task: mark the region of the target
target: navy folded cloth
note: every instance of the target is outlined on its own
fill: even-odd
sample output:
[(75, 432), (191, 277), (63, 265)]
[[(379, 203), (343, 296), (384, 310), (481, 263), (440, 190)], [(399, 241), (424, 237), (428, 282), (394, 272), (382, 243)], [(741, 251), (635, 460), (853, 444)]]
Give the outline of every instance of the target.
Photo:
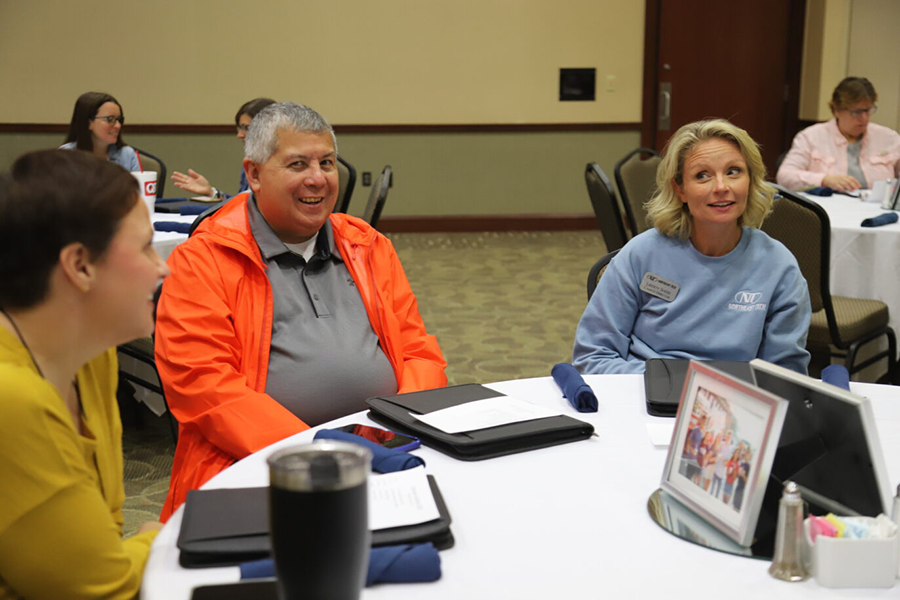
[(190, 231), (191, 224), (171, 221), (159, 221), (154, 223), (154, 230), (162, 232), (176, 232), (188, 234)]
[(816, 187), (805, 191), (807, 194), (824, 197), (831, 196), (833, 195), (834, 191), (831, 187)]
[(189, 198), (181, 197), (173, 197), (171, 198), (157, 198), (155, 202), (158, 203), (166, 203), (183, 202), (187, 202)]
[(372, 470), (381, 473), (387, 473), (410, 469), (421, 465), (425, 465), (425, 461), (421, 457), (386, 447), (351, 433), (330, 429), (324, 429), (317, 432), (314, 439), (329, 439), (354, 443), (368, 448), (373, 453)]
[(898, 214), (894, 212), (885, 213), (876, 217), (863, 220), (861, 224), (862, 227), (876, 227), (896, 223), (898, 220)]
[[(441, 576), (441, 565), (439, 553), (432, 543), (424, 543), (371, 548), (365, 586), (369, 587), (377, 583), (425, 582), (438, 580)], [(273, 559), (265, 559), (240, 564), (241, 580), (275, 577)]]
[(598, 412), (598, 402), (596, 397), (592, 390), (573, 366), (567, 363), (559, 363), (552, 368), (551, 375), (563, 393), (564, 397), (568, 399), (571, 405), (580, 412)]
[(836, 364), (834, 365), (830, 365), (824, 368), (821, 373), (822, 381), (843, 389), (849, 391), (849, 373), (846, 367)]
[(204, 212), (210, 208), (210, 205), (186, 205), (179, 208), (181, 215), (198, 215)]

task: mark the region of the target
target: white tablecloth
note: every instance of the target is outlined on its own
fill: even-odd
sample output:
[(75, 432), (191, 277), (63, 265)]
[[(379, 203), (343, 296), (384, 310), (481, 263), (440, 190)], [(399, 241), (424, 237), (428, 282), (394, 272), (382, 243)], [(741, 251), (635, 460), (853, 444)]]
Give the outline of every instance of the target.
[[(728, 555), (688, 543), (662, 530), (647, 514), (647, 498), (659, 485), (667, 450), (650, 444), (646, 423), (669, 423), (673, 420), (648, 416), (644, 408), (642, 376), (630, 375), (588, 376), (587, 380), (599, 397), (599, 413), (579, 414), (570, 409), (550, 377), (491, 384), (499, 391), (558, 409), (593, 424), (599, 436), (588, 440), (479, 462), (461, 462), (424, 447), (418, 451), (439, 484), (453, 520), (454, 548), (441, 552), (443, 577), (436, 583), (380, 585), (363, 591), (365, 600), (477, 599), (642, 598), (696, 598), (704, 593), (714, 597), (821, 598), (896, 597), (896, 590), (825, 590), (812, 580), (792, 585), (769, 577), (768, 562)], [(183, 513), (180, 508), (155, 540), (144, 577), (142, 596), (145, 600), (187, 600), (193, 586), (239, 580), (238, 567), (190, 570), (180, 568), (175, 544)], [(854, 391), (871, 397), (891, 482), (900, 482), (900, 388), (853, 383)], [(277, 448), (311, 440), (315, 431), (306, 431), (245, 459), (209, 481), (206, 488), (260, 486), (269, 484), (264, 459)], [(331, 423), (369, 422), (363, 412)]]
[[(187, 239), (188, 235), (183, 233), (154, 231), (152, 244), (162, 259), (166, 261), (176, 246)], [(138, 377), (150, 382), (156, 382), (157, 378), (152, 369), (146, 364), (126, 355), (119, 353), (119, 368)], [(164, 415), (166, 409), (161, 396), (141, 386), (135, 386), (135, 398), (148, 406), (158, 416)], [(161, 221), (172, 221), (191, 224), (197, 216), (160, 213), (155, 213), (150, 217), (153, 223)]]
[(840, 296), (879, 300), (889, 305), (890, 325), (896, 332), (900, 323), (900, 223), (872, 228), (860, 227), (864, 219), (874, 217), (889, 211), (882, 210), (879, 203), (862, 202), (855, 198), (839, 195), (828, 197), (808, 197), (822, 206), (828, 214), (831, 222), (831, 294)]
[[(154, 231), (153, 245), (163, 260), (167, 260), (169, 256), (176, 246), (187, 239), (189, 235), (182, 233)], [(173, 221), (181, 223), (192, 223), (196, 219), (196, 215), (185, 215), (161, 213), (157, 212), (150, 216), (153, 223), (164, 221)]]

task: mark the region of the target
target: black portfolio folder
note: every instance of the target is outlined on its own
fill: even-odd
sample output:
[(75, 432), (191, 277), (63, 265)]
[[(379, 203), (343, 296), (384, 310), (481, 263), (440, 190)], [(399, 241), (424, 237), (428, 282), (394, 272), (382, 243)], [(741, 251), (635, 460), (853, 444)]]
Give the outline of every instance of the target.
[(468, 432), (449, 434), (430, 426), (414, 417), (412, 413), (424, 414), (473, 401), (505, 395), (475, 383), (456, 386), (390, 396), (369, 398), (367, 402), (370, 408), (369, 417), (392, 430), (420, 437), (422, 443), (443, 453), (462, 460), (481, 460), (590, 438), (594, 431), (593, 425), (564, 415), (514, 423)]
[[(180, 551), (179, 563), (186, 568), (195, 568), (236, 565), (248, 561), (267, 558), (271, 552), (269, 536), (268, 487), (231, 489), (193, 490), (188, 493), (177, 545)], [(454, 542), (450, 528), (451, 518), (434, 477), (429, 475), (428, 480), (440, 515), (438, 519), (420, 524), (372, 531), (372, 546), (378, 546), (431, 542), (440, 550), (452, 547)]]
[[(690, 360), (684, 359), (668, 359), (654, 358), (647, 361), (644, 376), (646, 404), (647, 412), (652, 415), (672, 417), (676, 416)], [(748, 362), (716, 360), (712, 361), (698, 361), (750, 383), (754, 382), (752, 371)]]

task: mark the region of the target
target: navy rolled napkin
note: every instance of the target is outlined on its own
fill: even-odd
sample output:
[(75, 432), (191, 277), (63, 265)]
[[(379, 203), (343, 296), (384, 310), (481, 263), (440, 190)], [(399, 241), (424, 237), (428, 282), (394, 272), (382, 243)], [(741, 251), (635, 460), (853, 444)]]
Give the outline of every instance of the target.
[(186, 205), (179, 208), (181, 215), (198, 215), (202, 213), (211, 208), (211, 205)]
[(567, 363), (559, 363), (552, 368), (551, 374), (564, 396), (578, 412), (598, 412), (598, 401), (592, 390), (573, 366)]
[(876, 227), (896, 223), (898, 220), (898, 214), (894, 212), (888, 212), (890, 213), (885, 213), (876, 217), (863, 220), (861, 224), (862, 227)]
[(421, 465), (425, 465), (425, 461), (421, 457), (393, 449), (387, 448), (357, 435), (333, 429), (324, 429), (317, 432), (314, 439), (329, 439), (354, 443), (368, 448), (373, 453), (372, 470), (381, 473), (387, 473), (410, 469)]
[(843, 389), (850, 391), (849, 380), (849, 373), (846, 367), (836, 364), (834, 365), (830, 365), (824, 368), (821, 373), (822, 381)]
[(823, 197), (832, 196), (834, 192), (833, 188), (821, 186), (807, 190), (806, 193), (811, 195)]
[(190, 231), (191, 224), (171, 221), (159, 221), (154, 223), (154, 230), (162, 232), (175, 232), (188, 234)]
[[(371, 548), (365, 587), (380, 583), (426, 582), (439, 580), (441, 576), (441, 565), (439, 553), (432, 543), (424, 543)], [(272, 558), (243, 563), (240, 566), (241, 580), (271, 577), (275, 576)]]

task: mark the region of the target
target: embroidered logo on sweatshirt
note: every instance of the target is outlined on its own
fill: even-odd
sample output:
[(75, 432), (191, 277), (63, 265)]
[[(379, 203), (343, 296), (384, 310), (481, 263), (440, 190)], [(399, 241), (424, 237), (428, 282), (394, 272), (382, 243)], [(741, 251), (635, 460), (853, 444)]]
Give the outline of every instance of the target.
[(743, 290), (735, 294), (733, 303), (728, 303), (728, 309), (737, 311), (748, 312), (756, 310), (766, 310), (768, 304), (760, 302), (763, 296), (762, 292), (755, 292)]

